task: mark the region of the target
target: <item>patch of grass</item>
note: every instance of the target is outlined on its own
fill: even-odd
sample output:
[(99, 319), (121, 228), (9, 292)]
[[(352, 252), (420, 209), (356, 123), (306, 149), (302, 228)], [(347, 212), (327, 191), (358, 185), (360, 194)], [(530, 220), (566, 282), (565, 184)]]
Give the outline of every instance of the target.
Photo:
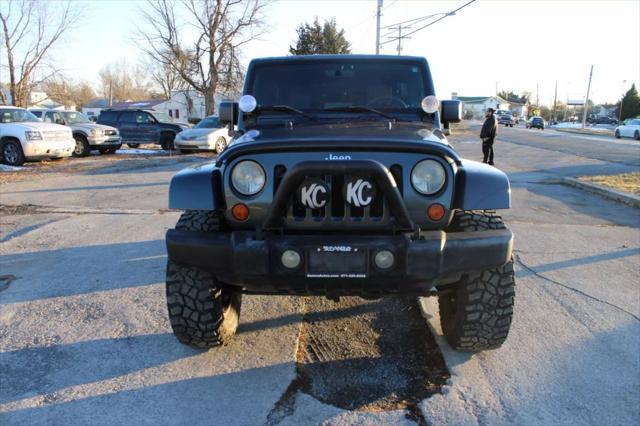
[(554, 128), (554, 130), (562, 132), (582, 134), (590, 135), (605, 136), (614, 136), (614, 129), (597, 128), (599, 129), (590, 128), (582, 129), (560, 128)]
[(615, 175), (597, 176), (587, 176), (579, 177), (580, 180), (611, 188), (617, 190), (640, 196), (640, 172), (634, 172), (632, 173), (627, 173)]

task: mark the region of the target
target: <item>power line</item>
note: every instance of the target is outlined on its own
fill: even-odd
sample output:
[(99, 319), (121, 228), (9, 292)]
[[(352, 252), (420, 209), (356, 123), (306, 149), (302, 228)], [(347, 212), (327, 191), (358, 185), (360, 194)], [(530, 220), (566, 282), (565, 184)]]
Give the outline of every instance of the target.
[(472, 0), (467, 3), (456, 9), (450, 12), (436, 20), (405, 35), (408, 36), (428, 27), (444, 19), (449, 16), (453, 15), (460, 10), (475, 2), (477, 0)]
[[(403, 35), (403, 37), (407, 37), (432, 25), (444, 19), (449, 16), (455, 15), (455, 13), (466, 7), (472, 3), (473, 3), (477, 0), (472, 0), (467, 3), (452, 11), (451, 12), (443, 13), (443, 16), (419, 28), (408, 33)], [(425, 17), (417, 18), (413, 20), (406, 21), (402, 23), (411, 22), (418, 20), (428, 19), (429, 17), (433, 17), (439, 15), (437, 14), (433, 15), (429, 15)], [(384, 44), (398, 40), (395, 38), (381, 43)]]

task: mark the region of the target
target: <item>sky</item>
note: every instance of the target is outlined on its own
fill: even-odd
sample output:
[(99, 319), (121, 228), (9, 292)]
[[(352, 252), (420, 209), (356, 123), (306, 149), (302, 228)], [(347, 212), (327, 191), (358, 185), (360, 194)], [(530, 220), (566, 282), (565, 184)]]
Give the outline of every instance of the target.
[[(558, 86), (558, 100), (585, 98), (590, 67), (594, 67), (590, 98), (597, 103), (614, 102), (635, 82), (638, 87), (640, 80), (640, 1), (506, 1), (478, 0), (456, 13), (404, 40), (402, 54), (424, 56), (429, 61), (438, 97), (448, 100), (455, 91), (461, 96), (487, 96), (495, 94), (496, 90), (528, 91), (538, 95), (542, 104), (553, 103), (555, 81)], [(51, 57), (56, 65), (75, 80), (85, 80), (97, 86), (99, 68), (122, 58), (133, 64), (143, 60), (135, 30), (140, 23), (139, 10), (145, 7), (144, 1), (122, 0), (101, 0), (90, 2), (76, 0), (77, 7), (83, 7), (85, 17), (78, 26), (68, 33)], [(289, 46), (294, 43), (297, 27), (303, 22), (312, 22), (316, 16), (321, 21), (335, 18), (339, 28), (343, 28), (354, 53), (375, 53), (376, 0), (275, 0), (266, 9), (268, 31), (258, 40), (253, 41), (244, 47), (242, 57), (246, 65), (252, 57), (287, 55)], [(390, 32), (385, 26), (427, 15), (449, 12), (465, 4), (469, 0), (430, 1), (417, 0), (384, 0), (381, 22), (383, 36)], [(383, 43), (381, 54), (396, 54), (397, 42)], [(419, 24), (407, 31), (418, 29)]]

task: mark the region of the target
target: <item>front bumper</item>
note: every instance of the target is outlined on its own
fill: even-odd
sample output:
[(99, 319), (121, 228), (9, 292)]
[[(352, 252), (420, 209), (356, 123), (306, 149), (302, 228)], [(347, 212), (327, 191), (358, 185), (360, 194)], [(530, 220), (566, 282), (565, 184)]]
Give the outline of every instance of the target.
[(102, 136), (104, 137), (94, 138), (89, 137), (88, 140), (89, 144), (92, 146), (108, 147), (119, 146), (122, 144), (121, 137), (119, 136)]
[[(458, 280), (462, 274), (495, 268), (508, 262), (512, 255), (513, 235), (509, 229), (461, 233), (446, 233), (442, 231), (421, 232), (418, 239), (405, 234), (395, 236), (291, 235), (265, 234), (263, 239), (257, 239), (255, 232), (239, 231), (227, 233), (207, 233), (172, 229), (167, 232), (166, 241), (169, 259), (177, 263), (196, 267), (212, 272), (220, 281), (240, 287), (248, 293), (283, 294), (324, 294), (357, 295), (396, 293), (426, 294), (433, 285), (449, 283)], [(341, 265), (339, 274), (331, 274), (332, 262), (326, 263), (327, 273), (321, 278), (310, 271), (310, 258), (323, 247), (343, 247), (358, 248), (365, 252), (366, 265), (364, 275), (345, 273), (344, 267), (349, 268), (349, 262), (337, 257), (331, 258)], [(292, 270), (285, 268), (280, 261), (283, 250), (294, 249), (303, 257), (299, 268)], [(389, 250), (394, 254), (395, 262), (391, 268), (384, 271), (377, 268), (373, 260), (375, 253), (381, 250)]]
[(209, 145), (208, 141), (196, 140), (175, 140), (174, 145), (176, 149), (195, 150), (212, 150), (213, 148)]
[(70, 140), (58, 141), (31, 141), (22, 144), (23, 152), (26, 158), (30, 160), (49, 158), (59, 158), (71, 156), (75, 147), (76, 143), (74, 139), (68, 139)]

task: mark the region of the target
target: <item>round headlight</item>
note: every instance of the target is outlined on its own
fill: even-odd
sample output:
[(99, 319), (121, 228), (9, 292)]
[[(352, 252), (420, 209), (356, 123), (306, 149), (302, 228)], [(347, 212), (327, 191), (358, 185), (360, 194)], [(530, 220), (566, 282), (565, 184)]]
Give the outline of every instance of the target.
[(253, 161), (241, 161), (233, 169), (231, 176), (232, 184), (235, 190), (244, 195), (248, 196), (256, 194), (262, 190), (266, 181), (266, 176), (262, 167), (257, 163)]
[(411, 173), (411, 183), (415, 190), (422, 194), (428, 195), (436, 193), (443, 187), (446, 178), (446, 174), (443, 166), (438, 162), (434, 160), (424, 160), (416, 164)]

